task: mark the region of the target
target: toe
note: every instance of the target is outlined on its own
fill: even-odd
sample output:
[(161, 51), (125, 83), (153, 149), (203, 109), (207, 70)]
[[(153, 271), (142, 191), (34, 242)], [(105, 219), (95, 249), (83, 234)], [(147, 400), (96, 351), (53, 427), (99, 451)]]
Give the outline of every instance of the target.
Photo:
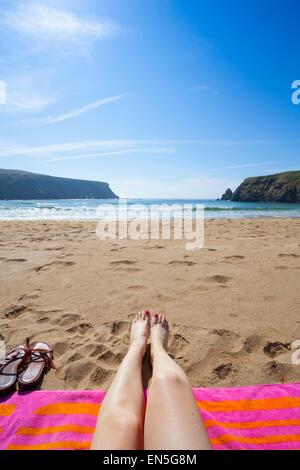
[(147, 324), (150, 325), (151, 321), (151, 315), (149, 311), (147, 311), (145, 312)]

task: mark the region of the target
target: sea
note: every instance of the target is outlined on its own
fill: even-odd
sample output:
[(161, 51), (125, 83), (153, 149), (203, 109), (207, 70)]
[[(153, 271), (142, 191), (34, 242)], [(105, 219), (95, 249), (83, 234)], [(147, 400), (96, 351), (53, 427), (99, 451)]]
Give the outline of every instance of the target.
[[(300, 217), (300, 204), (274, 203), (251, 203), (224, 201), (205, 199), (136, 199), (118, 200), (75, 199), (59, 200), (20, 200), (8, 201), (4, 200), (0, 201), (0, 220), (98, 220), (104, 216), (107, 218), (114, 217), (117, 209), (120, 218), (124, 218), (126, 213), (128, 218), (145, 218), (145, 215), (149, 213), (150, 208), (161, 206), (160, 217), (170, 217), (170, 207), (176, 204), (191, 210), (191, 214), (197, 214), (196, 207), (200, 205), (204, 206), (204, 218), (211, 219), (227, 218), (231, 219), (248, 218), (296, 218)], [(172, 214), (176, 218), (176, 211)]]

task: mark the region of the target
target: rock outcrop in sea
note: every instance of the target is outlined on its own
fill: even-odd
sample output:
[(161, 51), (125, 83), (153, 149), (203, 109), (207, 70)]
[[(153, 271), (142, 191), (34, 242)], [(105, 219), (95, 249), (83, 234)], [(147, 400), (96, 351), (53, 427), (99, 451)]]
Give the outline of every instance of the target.
[(232, 200), (233, 193), (231, 189), (229, 187), (222, 196), (221, 199), (221, 200), (230, 201)]
[[(300, 203), (300, 171), (290, 171), (267, 176), (251, 177), (244, 180), (240, 186), (236, 189), (231, 198), (232, 201), (245, 202), (271, 202), (294, 203)], [(229, 200), (230, 190), (227, 190), (222, 197), (223, 200)]]

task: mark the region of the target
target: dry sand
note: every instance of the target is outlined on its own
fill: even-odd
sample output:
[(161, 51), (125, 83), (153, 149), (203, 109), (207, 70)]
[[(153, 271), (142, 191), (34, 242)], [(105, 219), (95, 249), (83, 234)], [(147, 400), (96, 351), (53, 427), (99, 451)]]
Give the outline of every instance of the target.
[[(146, 308), (167, 314), (171, 323), (170, 353), (185, 370), (193, 386), (235, 386), (262, 383), (300, 381), (300, 366), (292, 365), (291, 343), (300, 338), (300, 219), (256, 220), (212, 220), (206, 222), (204, 250), (194, 252), (186, 252), (183, 241), (99, 241), (95, 233), (96, 224), (92, 222), (0, 222), (0, 257), (0, 339), (4, 339), (8, 347), (22, 343), (28, 335), (33, 340), (43, 340), (53, 345), (58, 372), (50, 371), (43, 383), (43, 389), (107, 388), (127, 348), (130, 320), (135, 312)], [(147, 357), (144, 366), (144, 380), (148, 378), (152, 370)]]

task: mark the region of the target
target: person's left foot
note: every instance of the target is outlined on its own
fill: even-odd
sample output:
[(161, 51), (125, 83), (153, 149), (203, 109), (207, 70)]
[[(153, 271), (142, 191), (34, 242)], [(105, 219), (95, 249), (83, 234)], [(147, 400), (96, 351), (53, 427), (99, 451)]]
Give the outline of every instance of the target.
[(131, 344), (136, 343), (139, 341), (144, 343), (145, 348), (146, 350), (147, 342), (150, 332), (150, 313), (148, 312), (142, 311), (144, 312), (139, 312), (132, 321), (130, 337), (130, 342)]

